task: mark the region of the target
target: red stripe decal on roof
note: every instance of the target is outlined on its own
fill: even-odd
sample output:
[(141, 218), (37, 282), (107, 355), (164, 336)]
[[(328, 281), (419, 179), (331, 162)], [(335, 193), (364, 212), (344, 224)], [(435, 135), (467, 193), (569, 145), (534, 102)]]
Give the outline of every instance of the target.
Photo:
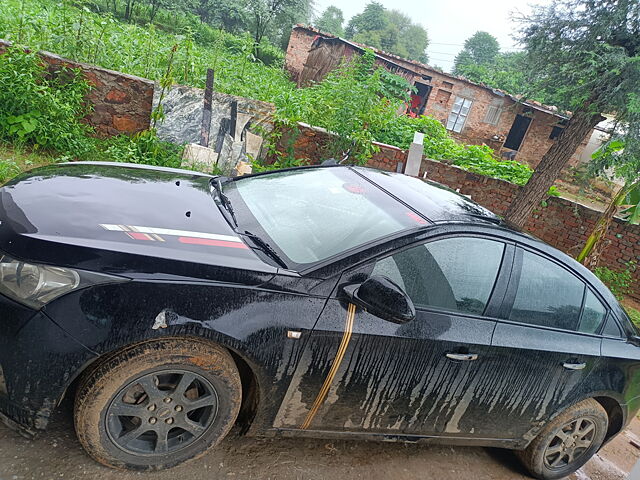
[(216, 246), (232, 248), (249, 249), (244, 243), (233, 242), (218, 240), (200, 238), (190, 237), (179, 237), (178, 239), (180, 243), (201, 245)]

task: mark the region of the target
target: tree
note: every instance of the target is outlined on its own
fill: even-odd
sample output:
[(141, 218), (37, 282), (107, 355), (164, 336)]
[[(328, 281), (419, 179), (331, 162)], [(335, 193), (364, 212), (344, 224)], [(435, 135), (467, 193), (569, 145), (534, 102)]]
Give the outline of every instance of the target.
[(484, 31), (479, 31), (465, 41), (464, 47), (454, 60), (454, 66), (453, 73), (457, 75), (464, 75), (463, 69), (468, 65), (483, 66), (489, 66), (493, 64), (500, 51), (500, 46), (496, 38)]
[(257, 49), (265, 36), (270, 33), (273, 41), (277, 37), (281, 37), (286, 32), (288, 33), (296, 19), (305, 20), (308, 18), (310, 7), (310, 0), (246, 0), (245, 8), (248, 14), (250, 27), (255, 43)]
[(316, 27), (320, 30), (340, 37), (344, 36), (344, 15), (341, 9), (334, 6), (328, 6), (316, 20), (314, 23)]
[(376, 31), (382, 31), (388, 27), (388, 20), (385, 7), (380, 3), (373, 1), (367, 4), (363, 12), (352, 17), (348, 23), (345, 33), (346, 37), (351, 39), (355, 37), (358, 33)]
[(533, 87), (545, 91), (553, 90), (560, 105), (574, 111), (565, 129), (542, 159), (528, 183), (518, 193), (506, 212), (505, 221), (522, 228), (531, 213), (542, 200), (579, 145), (603, 117), (602, 112), (613, 112), (619, 122), (627, 121), (634, 109), (640, 109), (640, 101), (636, 100), (640, 78), (640, 4), (635, 0), (609, 0), (602, 2), (587, 0), (555, 0), (550, 6), (534, 8), (532, 16), (522, 18), (521, 42), (525, 45), (527, 76)]
[(386, 10), (380, 3), (372, 2), (365, 7), (363, 12), (351, 18), (345, 31), (345, 35), (356, 42), (383, 50), (405, 58), (421, 61), (427, 63), (426, 49), (429, 41), (427, 32), (422, 26), (413, 23), (410, 17), (397, 10)]
[[(525, 56), (525, 52), (510, 52), (508, 53), (499, 53), (490, 65), (479, 65), (472, 62), (462, 60), (455, 73), (475, 82), (484, 84), (491, 87), (500, 89), (513, 94), (521, 94), (528, 93), (528, 98), (534, 99), (546, 104), (544, 95), (540, 92), (530, 92), (525, 74), (524, 60)], [(461, 52), (457, 58), (462, 58), (464, 53), (470, 59), (470, 53)]]

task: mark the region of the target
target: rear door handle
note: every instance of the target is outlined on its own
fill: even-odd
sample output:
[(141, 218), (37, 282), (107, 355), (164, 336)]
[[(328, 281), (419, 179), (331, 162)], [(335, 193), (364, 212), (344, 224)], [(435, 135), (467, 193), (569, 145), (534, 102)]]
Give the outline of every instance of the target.
[(570, 370), (581, 370), (585, 368), (586, 367), (586, 363), (573, 363), (565, 362), (564, 364), (563, 362), (563, 367)]
[(447, 352), (446, 357), (453, 360), (464, 361), (472, 361), (477, 360), (478, 356), (477, 354), (470, 353), (466, 354), (458, 353), (448, 353)]

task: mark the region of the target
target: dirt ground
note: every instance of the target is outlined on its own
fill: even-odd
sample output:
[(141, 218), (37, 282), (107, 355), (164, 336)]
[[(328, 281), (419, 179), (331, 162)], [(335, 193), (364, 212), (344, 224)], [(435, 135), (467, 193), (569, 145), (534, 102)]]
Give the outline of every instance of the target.
[[(148, 474), (115, 471), (99, 465), (85, 455), (75, 437), (72, 424), (66, 415), (53, 420), (49, 431), (32, 441), (25, 439), (0, 424), (0, 480), (55, 479), (145, 480), (256, 479), (265, 480), (296, 479), (305, 480), (346, 479), (384, 480), (401, 478), (405, 480), (459, 480), (472, 474), (474, 480), (516, 480), (529, 478), (511, 452), (505, 450), (467, 447), (423, 446), (388, 443), (345, 441), (332, 442), (303, 439), (260, 439), (241, 437), (233, 433), (215, 450), (201, 458), (168, 471)], [(636, 418), (628, 430), (620, 435), (579, 471), (569, 478), (573, 480), (624, 480), (640, 456), (640, 450), (630, 442), (640, 445), (640, 421)]]

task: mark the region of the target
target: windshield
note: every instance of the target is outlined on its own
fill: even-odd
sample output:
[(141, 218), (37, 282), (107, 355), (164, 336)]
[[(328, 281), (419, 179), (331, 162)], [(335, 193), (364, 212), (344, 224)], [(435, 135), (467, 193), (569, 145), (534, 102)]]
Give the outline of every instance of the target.
[(242, 178), (225, 185), (225, 192), (232, 200), (241, 229), (263, 231), (290, 260), (298, 264), (308, 264), (318, 262), (354, 247), (402, 230), (419, 226), (428, 223), (412, 211), (348, 168), (335, 167), (284, 171), (261, 176)]

